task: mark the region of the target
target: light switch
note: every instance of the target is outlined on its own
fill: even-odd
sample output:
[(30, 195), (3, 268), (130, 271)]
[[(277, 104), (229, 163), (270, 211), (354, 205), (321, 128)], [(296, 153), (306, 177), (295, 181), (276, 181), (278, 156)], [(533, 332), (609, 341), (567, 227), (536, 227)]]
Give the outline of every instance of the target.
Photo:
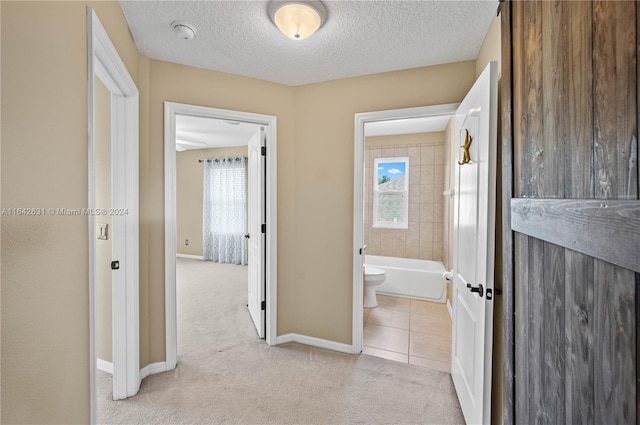
[(106, 240), (108, 239), (107, 235), (108, 225), (107, 223), (98, 223), (97, 234), (97, 239), (102, 240)]

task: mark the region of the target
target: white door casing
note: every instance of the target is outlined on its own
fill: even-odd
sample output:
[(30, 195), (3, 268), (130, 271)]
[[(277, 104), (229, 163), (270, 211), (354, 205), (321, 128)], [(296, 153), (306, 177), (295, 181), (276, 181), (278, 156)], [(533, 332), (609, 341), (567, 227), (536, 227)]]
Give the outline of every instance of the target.
[(444, 119), (446, 123), (456, 112), (458, 104), (436, 105), (390, 110), (359, 113), (355, 114), (354, 125), (354, 204), (353, 235), (353, 274), (352, 278), (353, 282), (352, 342), (349, 352), (356, 354), (362, 352), (363, 342), (363, 282), (364, 240), (364, 191), (365, 157), (364, 153), (365, 141), (365, 126), (369, 123), (379, 123), (387, 121), (420, 120), (426, 119), (436, 123)]
[[(497, 135), (497, 62), (491, 62), (479, 77), (459, 107), (456, 116), (456, 128), (458, 145), (455, 169), (453, 288), (453, 312), (451, 373), (465, 419), (468, 424), (490, 423), (493, 320), (495, 229), (495, 194)], [(468, 152), (470, 161), (464, 164), (464, 149), (462, 145), (468, 144), (467, 131), (471, 138)]]
[[(112, 214), (113, 259), (119, 261), (120, 268), (113, 271), (112, 281), (113, 339), (113, 399), (121, 399), (136, 395), (140, 385), (139, 350), (139, 280), (138, 151), (138, 90), (93, 9), (87, 7), (87, 22), (88, 148), (88, 203), (89, 249), (90, 373), (90, 420), (95, 424), (97, 402), (95, 376), (96, 367), (95, 348), (95, 259), (96, 215)], [(112, 199), (112, 211), (98, 212), (96, 208), (95, 190), (94, 85), (94, 76), (98, 77), (111, 93)]]
[(263, 127), (248, 141), (248, 231), (247, 235), (248, 251), (248, 309), (260, 338), (265, 338), (265, 308), (262, 307), (265, 300), (265, 280), (264, 276), (265, 268), (265, 244), (266, 234), (262, 232), (262, 226), (265, 222), (265, 163), (266, 157), (262, 155), (262, 149), (266, 144), (266, 134)]
[(268, 345), (276, 345), (277, 329), (277, 117), (252, 113), (170, 102), (164, 102), (164, 172), (165, 184), (164, 188), (165, 210), (165, 295), (166, 358), (163, 370), (175, 369), (177, 362), (177, 323), (176, 300), (176, 253), (177, 249), (176, 232), (176, 148), (175, 144), (176, 124), (176, 115), (195, 116), (257, 124), (264, 127), (266, 135), (266, 148), (267, 152), (265, 170), (266, 181), (265, 222), (268, 230), (265, 237), (266, 253), (266, 265), (264, 270), (266, 311), (265, 320), (265, 339)]

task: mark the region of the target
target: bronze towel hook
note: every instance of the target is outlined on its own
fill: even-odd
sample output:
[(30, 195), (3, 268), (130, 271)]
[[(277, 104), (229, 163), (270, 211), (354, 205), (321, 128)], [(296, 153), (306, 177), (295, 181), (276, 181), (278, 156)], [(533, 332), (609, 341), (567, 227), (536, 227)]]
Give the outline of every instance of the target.
[(469, 163), (470, 161), (470, 156), (469, 149), (471, 145), (472, 141), (472, 137), (470, 135), (468, 130), (467, 129), (465, 130), (466, 134), (465, 140), (463, 145), (461, 145), (461, 148), (463, 148), (463, 160), (458, 162), (459, 165), (463, 165)]

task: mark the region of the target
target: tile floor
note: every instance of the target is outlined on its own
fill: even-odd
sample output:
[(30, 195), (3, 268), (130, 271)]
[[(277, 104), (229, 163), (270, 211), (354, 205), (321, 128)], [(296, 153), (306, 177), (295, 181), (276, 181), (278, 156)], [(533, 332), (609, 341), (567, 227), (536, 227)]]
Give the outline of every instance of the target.
[(451, 319), (445, 304), (383, 295), (377, 295), (378, 307), (364, 310), (364, 324), (363, 353), (374, 356), (411, 364), (422, 366), (450, 373), (451, 339)]

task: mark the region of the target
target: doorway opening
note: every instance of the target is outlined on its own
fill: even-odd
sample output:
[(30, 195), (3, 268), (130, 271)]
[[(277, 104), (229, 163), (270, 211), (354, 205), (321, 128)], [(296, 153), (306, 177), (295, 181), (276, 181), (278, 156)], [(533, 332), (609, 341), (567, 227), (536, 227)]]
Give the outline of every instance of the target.
[[(247, 220), (247, 251), (248, 263), (247, 278), (248, 282), (247, 297), (249, 312), (256, 326), (256, 332), (270, 345), (275, 344), (276, 330), (276, 117), (183, 104), (165, 102), (165, 286), (166, 318), (166, 370), (175, 368), (177, 361), (176, 259), (179, 243), (184, 256), (199, 259), (202, 253), (196, 252), (198, 248), (196, 241), (187, 237), (178, 237), (177, 188), (176, 184), (177, 162), (177, 149), (187, 152), (189, 147), (205, 147), (206, 141), (198, 139), (196, 134), (184, 129), (178, 132), (181, 124), (202, 120), (210, 125), (239, 136), (236, 146), (244, 146), (247, 158), (247, 199), (248, 203)], [(193, 165), (202, 167), (198, 160), (207, 160), (212, 152), (203, 152), (190, 159), (197, 161)], [(252, 241), (263, 241), (257, 245), (257, 250), (251, 251)], [(257, 193), (262, 200), (251, 200), (252, 193)], [(196, 244), (196, 251), (186, 249), (192, 242)], [(260, 208), (252, 212), (251, 207), (256, 205), (260, 202)], [(258, 191), (254, 190), (259, 183), (263, 186)], [(225, 156), (224, 152), (220, 151), (215, 156)], [(237, 152), (226, 151), (233, 157)], [(257, 267), (256, 272), (252, 273), (252, 266)], [(257, 257), (250, 257), (255, 252)]]
[[(443, 284), (441, 276), (449, 268), (449, 222), (446, 218), (450, 200), (446, 195), (450, 182), (445, 159), (449, 154), (450, 141), (453, 136), (452, 119), (457, 105), (446, 105), (377, 112), (356, 115), (354, 229), (354, 345), (359, 344), (363, 353), (392, 360), (424, 366), (444, 371), (450, 371), (451, 320), (447, 284)], [(360, 301), (370, 275), (383, 271), (384, 280), (376, 286), (377, 295), (370, 299), (366, 293), (364, 307)], [(426, 280), (433, 281), (429, 286), (418, 284)], [(361, 278), (364, 264), (365, 281)]]
[[(443, 190), (443, 195), (453, 195), (453, 214), (449, 215), (453, 225), (451, 273), (441, 269), (440, 280), (451, 279), (451, 325), (450, 372), (467, 423), (489, 423), (491, 411), (492, 341), (493, 330), (495, 210), (497, 125), (497, 62), (491, 62), (483, 71), (460, 104), (356, 114), (355, 136), (354, 217), (354, 246), (353, 347), (363, 349), (363, 305), (376, 305), (371, 296), (373, 285), (366, 286), (363, 303), (363, 281), (379, 284), (386, 271), (368, 270), (362, 264), (371, 262), (365, 256), (364, 207), (364, 143), (368, 127), (391, 119), (400, 121), (422, 117), (430, 119), (455, 116), (454, 124), (450, 128), (455, 154), (447, 160), (453, 168), (454, 183), (451, 189)], [(371, 184), (378, 187), (370, 196), (379, 197), (377, 204), (386, 208), (372, 212), (379, 215), (372, 219), (373, 224), (390, 223), (396, 228), (402, 228), (409, 214), (402, 209), (406, 186), (401, 178), (409, 178), (410, 158), (404, 157), (374, 158), (375, 170), (369, 171)], [(417, 267), (413, 264), (405, 268), (387, 264), (385, 257), (373, 266), (387, 267), (388, 277), (395, 284), (406, 279), (406, 274), (397, 278), (396, 273), (414, 273)], [(377, 174), (380, 169), (390, 174), (391, 166), (398, 177)]]

